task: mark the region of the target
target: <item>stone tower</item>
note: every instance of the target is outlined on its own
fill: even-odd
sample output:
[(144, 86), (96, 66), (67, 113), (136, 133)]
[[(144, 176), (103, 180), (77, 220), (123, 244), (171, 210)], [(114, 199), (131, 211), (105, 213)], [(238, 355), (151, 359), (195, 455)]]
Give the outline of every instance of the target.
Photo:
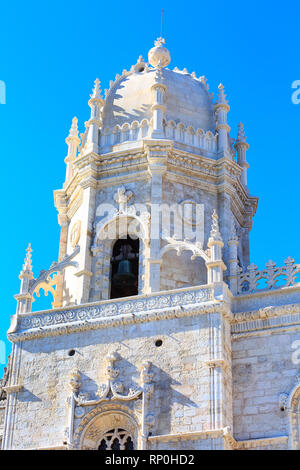
[[(3, 429), (3, 448), (78, 449), (214, 449), (286, 447), (288, 438), (275, 426), (270, 435), (275, 441), (254, 445), (244, 410), (234, 408), (235, 392), (246, 400), (247, 385), (258, 398), (255, 374), (242, 382), (249, 369), (238, 369), (236, 387), (234, 369), (248, 361), (240, 363), (245, 331), (250, 328), (248, 310), (257, 309), (257, 320), (268, 305), (286, 304), (282, 299), (256, 293), (259, 279), (268, 278), (268, 287), (275, 287), (276, 265), (260, 272), (249, 260), (249, 234), (258, 199), (250, 195), (247, 183), (246, 137), (241, 123), (236, 140), (231, 137), (227, 117), (229, 106), (222, 83), (215, 101), (209, 90), (206, 78), (184, 70), (169, 69), (170, 54), (160, 37), (149, 52), (147, 64), (140, 55), (137, 63), (117, 76), (103, 96), (97, 78), (89, 102), (91, 114), (80, 137), (75, 117), (67, 138), (66, 177), (63, 188), (53, 192), (61, 231), (58, 262), (34, 279), (30, 246), (21, 273), (21, 290), (16, 297), (18, 304), (8, 335), (13, 344), (11, 359), (2, 388), (2, 402), (7, 403)], [(54, 294), (53, 310), (31, 313), (32, 296), (41, 288)], [(253, 416), (259, 416), (259, 409), (253, 405)], [(294, 274), (298, 272), (298, 265), (291, 264)], [(279, 387), (289, 388), (288, 380)], [(262, 427), (258, 417), (257, 434)], [(234, 343), (238, 351), (234, 360)], [(279, 388), (275, 394), (278, 403)]]

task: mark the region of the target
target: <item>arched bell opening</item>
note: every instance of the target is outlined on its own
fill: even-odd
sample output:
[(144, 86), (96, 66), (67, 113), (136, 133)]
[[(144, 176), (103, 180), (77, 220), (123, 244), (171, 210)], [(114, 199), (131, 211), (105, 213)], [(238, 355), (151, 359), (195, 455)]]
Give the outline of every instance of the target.
[(111, 282), (110, 297), (111, 299), (124, 297), (138, 295), (139, 262), (139, 239), (132, 239), (128, 234), (127, 238), (117, 240), (113, 247), (111, 259)]

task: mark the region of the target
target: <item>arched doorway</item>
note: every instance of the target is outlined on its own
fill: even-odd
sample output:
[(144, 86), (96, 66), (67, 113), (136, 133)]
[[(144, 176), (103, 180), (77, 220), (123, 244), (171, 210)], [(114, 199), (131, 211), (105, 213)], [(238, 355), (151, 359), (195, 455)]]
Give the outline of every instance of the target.
[(291, 448), (296, 450), (300, 450), (300, 385), (297, 384), (294, 388), (290, 395), (289, 405), (288, 407), (289, 411), (289, 415), (291, 430)]
[(139, 239), (133, 239), (128, 235), (126, 238), (118, 239), (113, 246), (111, 260), (110, 297), (111, 299), (124, 297), (138, 295), (139, 260)]

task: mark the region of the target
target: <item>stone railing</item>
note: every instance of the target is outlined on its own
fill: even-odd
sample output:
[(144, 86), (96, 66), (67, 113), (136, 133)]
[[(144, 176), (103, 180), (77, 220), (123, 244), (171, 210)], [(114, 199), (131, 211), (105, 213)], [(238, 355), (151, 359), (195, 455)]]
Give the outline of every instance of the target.
[[(240, 272), (237, 276), (237, 294), (251, 293), (263, 289), (273, 289), (292, 286), (297, 283), (297, 276), (300, 272), (300, 264), (295, 264), (294, 258), (288, 257), (284, 262), (284, 266), (278, 268), (275, 263), (271, 260), (266, 264), (266, 268), (262, 270), (258, 270), (256, 265), (252, 263), (249, 265), (246, 272)], [(265, 280), (265, 282), (260, 282), (261, 280)]]
[(50, 336), (77, 331), (92, 329), (104, 328), (117, 325), (171, 318), (182, 316), (188, 316), (199, 310), (200, 304), (214, 301), (214, 290), (212, 286), (206, 285), (160, 292), (154, 294), (109, 300), (58, 309), (27, 313), (18, 313), (12, 317), (12, 322), (7, 335), (12, 342), (43, 336)]
[[(212, 153), (217, 152), (217, 135), (215, 135), (210, 131), (205, 132), (203, 129), (195, 129), (191, 126), (188, 127), (181, 123), (176, 124), (173, 120), (168, 122), (164, 122), (164, 133), (166, 138), (181, 143)], [(140, 122), (136, 121), (130, 123), (125, 123), (121, 126), (117, 125), (113, 128), (106, 128), (101, 130), (100, 147), (104, 151), (109, 150), (112, 146), (126, 142), (135, 141), (148, 137), (151, 131), (151, 124), (146, 118)]]

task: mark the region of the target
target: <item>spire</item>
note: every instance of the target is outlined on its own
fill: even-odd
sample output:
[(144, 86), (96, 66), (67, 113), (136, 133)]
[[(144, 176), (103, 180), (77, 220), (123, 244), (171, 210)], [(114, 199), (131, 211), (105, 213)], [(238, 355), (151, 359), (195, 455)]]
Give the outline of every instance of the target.
[(68, 146), (68, 153), (66, 158), (65, 159), (65, 163), (67, 164), (66, 177), (66, 181), (67, 181), (71, 178), (72, 174), (72, 162), (76, 159), (77, 155), (77, 149), (80, 142), (80, 138), (78, 136), (78, 125), (77, 127), (78, 120), (75, 116), (72, 120), (72, 124), (69, 133), (68, 137), (66, 138), (66, 142)]
[(221, 82), (218, 87), (219, 90), (217, 103), (220, 104), (228, 104), (228, 100), (227, 102), (226, 97), (224, 89), (224, 86)]
[(94, 86), (92, 94), (90, 95), (90, 99), (88, 103), (91, 109), (91, 116), (87, 124), (87, 133), (86, 142), (83, 150), (85, 154), (91, 152), (98, 153), (99, 149), (99, 130), (101, 126), (101, 110), (103, 106), (104, 102), (101, 94), (100, 81), (98, 78), (94, 82)]
[(228, 135), (230, 131), (230, 128), (227, 123), (227, 114), (230, 109), (224, 90), (224, 86), (221, 82), (218, 87), (219, 91), (217, 100), (214, 108), (216, 120), (216, 128), (218, 135), (218, 152), (220, 155), (220, 157), (226, 157), (231, 159), (232, 158), (231, 154), (228, 150)]
[(20, 273), (19, 278), (21, 281), (19, 294), (14, 296), (17, 301), (17, 313), (22, 313), (26, 312), (31, 311), (32, 296), (29, 292), (30, 284), (34, 278), (32, 270), (32, 250), (30, 242), (26, 250), (26, 256), (24, 262), (23, 267)]
[(249, 165), (246, 158), (246, 151), (248, 150), (249, 146), (249, 145), (246, 141), (246, 137), (244, 129), (244, 125), (241, 123), (239, 123), (238, 128), (238, 133), (236, 142), (234, 146), (237, 152), (237, 160), (238, 164), (242, 167), (241, 181), (244, 187), (248, 190), (247, 187), (247, 170), (249, 167)]
[(74, 117), (72, 120), (72, 124), (69, 132), (69, 136), (66, 138), (69, 139), (71, 137), (77, 137), (78, 139), (78, 124), (77, 126), (78, 121), (77, 117)]
[(93, 99), (99, 100), (103, 100), (101, 93), (100, 81), (97, 77), (95, 81), (94, 80), (94, 84), (93, 93), (89, 96)]
[(240, 122), (238, 125), (238, 132), (237, 141), (235, 142), (240, 143), (240, 142), (245, 143), (246, 141), (246, 136), (244, 130), (244, 125)]
[(30, 242), (26, 250), (26, 256), (24, 260), (23, 268), (20, 274), (32, 274), (32, 250)]

